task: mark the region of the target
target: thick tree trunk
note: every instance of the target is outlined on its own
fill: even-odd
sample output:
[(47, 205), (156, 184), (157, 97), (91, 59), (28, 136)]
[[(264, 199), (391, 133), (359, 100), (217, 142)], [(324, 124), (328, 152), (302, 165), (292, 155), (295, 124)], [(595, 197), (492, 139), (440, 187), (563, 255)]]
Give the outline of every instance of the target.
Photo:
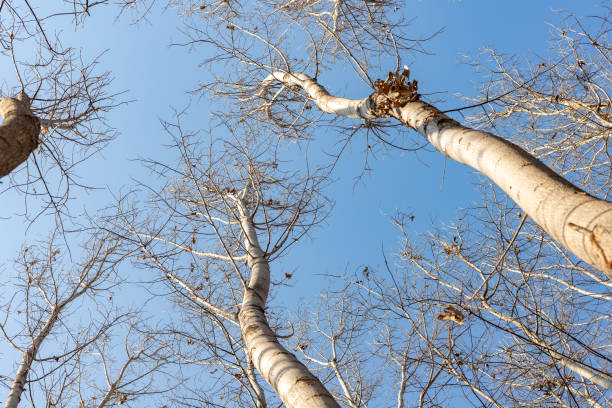
[(422, 102), (411, 102), (401, 107), (392, 110), (393, 116), (419, 131), (435, 148), (450, 158), (478, 170), (487, 176), (511, 197), (529, 216), (558, 242), (581, 259), (612, 277), (612, 203), (594, 197), (574, 186), (517, 145), (492, 134), (467, 128), (449, 118), (434, 107)]
[(392, 116), (418, 131), (438, 150), (450, 158), (482, 172), (503, 190), (539, 225), (558, 242), (578, 257), (612, 278), (612, 203), (594, 197), (574, 186), (524, 150), (511, 142), (489, 133), (464, 127), (434, 107), (421, 101), (412, 101), (406, 98), (407, 90), (401, 89), (385, 94), (375, 93), (361, 100), (351, 100), (332, 96), (314, 80), (303, 74), (292, 74), (277, 72), (264, 79), (264, 88), (275, 80), (287, 85), (297, 85), (305, 90), (321, 110), (346, 117), (368, 119)]
[(259, 244), (255, 228), (247, 208), (242, 200), (237, 200), (237, 204), (241, 217), (240, 222), (245, 235), (245, 242), (247, 250), (247, 260), (251, 273), (248, 285), (245, 291), (239, 315), (240, 328), (251, 360), (264, 379), (271, 385), (287, 408), (339, 408), (338, 404), (322, 384), (292, 353), (288, 351), (279, 343), (266, 318), (265, 311), (270, 282), (270, 270), (268, 262)]
[(31, 112), (29, 106), (29, 101), (26, 95), (22, 93), (16, 98), (6, 98), (0, 99), (0, 116), (3, 120), (0, 126), (0, 178), (5, 176), (26, 160), (38, 145), (38, 137), (40, 130), (40, 121)]

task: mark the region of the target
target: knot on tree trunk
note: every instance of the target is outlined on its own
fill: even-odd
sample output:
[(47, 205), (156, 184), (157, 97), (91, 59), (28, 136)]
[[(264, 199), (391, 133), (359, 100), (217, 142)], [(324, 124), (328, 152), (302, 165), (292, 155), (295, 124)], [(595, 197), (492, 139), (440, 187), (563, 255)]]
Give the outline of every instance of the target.
[(592, 244), (594, 249), (594, 257), (600, 259), (602, 264), (608, 269), (603, 271), (609, 276), (611, 276), (612, 268), (612, 232), (603, 225), (595, 225), (593, 229), (586, 228), (570, 222), (568, 227), (586, 236)]

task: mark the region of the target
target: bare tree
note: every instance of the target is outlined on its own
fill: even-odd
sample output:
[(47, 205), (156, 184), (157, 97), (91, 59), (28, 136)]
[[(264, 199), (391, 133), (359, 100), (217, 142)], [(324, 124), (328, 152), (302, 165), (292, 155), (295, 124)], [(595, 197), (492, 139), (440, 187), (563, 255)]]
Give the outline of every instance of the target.
[[(154, 404), (154, 396), (159, 395), (166, 398), (170, 393), (180, 382), (178, 375), (173, 373), (176, 362), (168, 345), (156, 340), (157, 333), (152, 332), (136, 319), (131, 319), (121, 328), (115, 328), (115, 339), (110, 336), (106, 336), (93, 344), (90, 351), (79, 359), (78, 392), (80, 406), (93, 406), (100, 408), (121, 405), (131, 406), (134, 401), (138, 400), (140, 404), (145, 397), (150, 397), (147, 404)], [(116, 349), (123, 349), (123, 355), (117, 355)], [(104, 376), (92, 375), (97, 371)]]
[(471, 118), (478, 126), (493, 127), (507, 134), (540, 158), (547, 160), (555, 170), (576, 184), (606, 199), (610, 193), (610, 181), (609, 150), (606, 145), (612, 127), (610, 89), (612, 70), (609, 37), (611, 9), (602, 7), (602, 15), (592, 17), (580, 18), (567, 13), (559, 26), (551, 26), (552, 39), (549, 56), (528, 56), (529, 63), (521, 63), (518, 57), (509, 57), (492, 50), (487, 50), (486, 56), (489, 61), (473, 62), (476, 67), (491, 75), (480, 99), (471, 101), (482, 105), (485, 113)]
[[(321, 114), (313, 110), (313, 104), (321, 111), (345, 118), (361, 120), (365, 125), (354, 126), (355, 130), (376, 128), (381, 119), (392, 118), (421, 134), (427, 143), (448, 157), (480, 171), (506, 192), (521, 208), (559, 243), (584, 261), (612, 277), (612, 232), (611, 204), (576, 187), (524, 149), (504, 138), (464, 126), (421, 99), (416, 80), (410, 81), (408, 68), (400, 69), (399, 54), (417, 50), (420, 42), (402, 36), (405, 23), (392, 15), (391, 11), (399, 6), (392, 2), (290, 2), (264, 2), (246, 10), (231, 2), (213, 6), (194, 7), (189, 3), (183, 5), (192, 17), (188, 22), (191, 37), (185, 44), (192, 46), (201, 44), (217, 54), (206, 62), (214, 68), (217, 63), (232, 64), (226, 75), (200, 87), (234, 99), (235, 114), (222, 113), (227, 120), (264, 120), (283, 136), (302, 138), (308, 128), (321, 122)], [(341, 58), (370, 89), (370, 93), (359, 99), (347, 99), (330, 94), (321, 84), (320, 79)], [(384, 79), (372, 79), (370, 72), (372, 59), (394, 59), (395, 69)], [(294, 37), (303, 39), (302, 45), (295, 47)], [(605, 111), (598, 115), (605, 121)]]
[[(421, 386), (430, 392), (440, 387), (447, 388), (439, 396), (452, 395), (451, 386), (464, 390), (470, 400), (495, 406), (588, 406), (597, 407), (609, 405), (612, 391), (610, 344), (610, 283), (571, 262), (562, 249), (537, 226), (526, 222), (525, 214), (497, 190), (488, 186), (484, 190), (487, 207), (466, 210), (456, 226), (440, 233), (427, 235), (419, 243), (403, 229), (410, 221), (406, 216), (395, 220), (405, 233), (406, 244), (399, 254), (406, 272), (394, 272), (389, 266), (387, 278), (382, 271), (360, 279), (364, 300), (380, 315), (391, 318), (377, 320), (382, 327), (391, 326), (390, 331), (405, 331), (429, 352), (417, 357), (419, 365), (431, 364), (429, 374), (419, 373)], [(403, 344), (391, 336), (386, 342), (390, 350)], [(389, 352), (388, 358), (397, 358), (399, 352)]]
[[(2, 378), (9, 389), (5, 407), (17, 407), (22, 400), (29, 400), (34, 407), (44, 401), (47, 406), (74, 406), (83, 400), (77, 385), (86, 381), (88, 375), (95, 377), (95, 370), (91, 371), (91, 362), (102, 361), (108, 379), (112, 375), (108, 363), (112, 357), (104, 345), (110, 341), (112, 333), (126, 325), (136, 327), (130, 320), (136, 317), (133, 312), (117, 310), (112, 298), (122, 280), (118, 275), (118, 266), (126, 256), (123, 244), (108, 232), (81, 233), (89, 236), (82, 249), (65, 247), (66, 235), (56, 231), (48, 241), (24, 247), (16, 264), (16, 274), (3, 289), (5, 302), (2, 306), (3, 318), (0, 328), (4, 341), (16, 354), (3, 357)], [(127, 360), (105, 394), (116, 397), (121, 391), (129, 396), (130, 385), (144, 387), (139, 392), (140, 397), (152, 388), (143, 381), (164, 364), (161, 354), (150, 347), (145, 339), (140, 349), (135, 341), (126, 350)], [(136, 378), (128, 378), (127, 368), (151, 358), (156, 354), (160, 356)], [(73, 262), (69, 251), (74, 255), (82, 253), (82, 260)], [(98, 350), (94, 355), (90, 355), (91, 350)], [(10, 362), (14, 356), (16, 364)]]
[(38, 135), (40, 131), (40, 121), (31, 113), (29, 99), (23, 92), (18, 98), (5, 98), (0, 101), (0, 115), (3, 120), (0, 130), (0, 137), (5, 147), (2, 151), (3, 156), (0, 160), (2, 167), (0, 173), (3, 177), (8, 174), (16, 167), (26, 160), (30, 153), (35, 149), (38, 144)]
[(0, 115), (3, 121), (0, 127), (0, 142), (2, 146), (0, 160), (0, 177), (9, 182), (5, 189), (13, 188), (30, 197), (42, 198), (42, 209), (35, 209), (30, 216), (34, 218), (47, 210), (57, 213), (63, 212), (72, 187), (86, 187), (75, 175), (76, 166), (100, 149), (114, 137), (114, 131), (105, 120), (103, 115), (118, 104), (115, 100), (116, 94), (110, 93), (110, 77), (108, 72), (98, 72), (98, 58), (85, 62), (77, 50), (63, 45), (58, 34), (61, 25), (66, 23), (77, 26), (83, 22), (93, 8), (108, 1), (67, 1), (52, 7), (31, 4), (29, 0), (17, 1), (6, 0), (0, 3), (2, 18), (0, 25), (0, 59), (6, 67), (12, 66), (14, 74), (12, 79), (6, 78), (0, 90)]
[[(377, 397), (387, 378), (384, 367), (388, 362), (375, 354), (376, 347), (372, 343), (372, 333), (378, 329), (372, 311), (359, 302), (360, 294), (352, 284), (342, 284), (334, 291), (323, 292), (317, 300), (301, 306), (293, 319), (298, 326), (294, 349), (318, 374), (322, 378), (329, 378), (327, 385), (334, 396), (342, 405), (354, 408), (378, 404)], [(377, 367), (380, 368), (375, 371), (371, 370)]]
[[(202, 144), (197, 137), (184, 133), (179, 124), (164, 124), (173, 137), (180, 155), (180, 165), (149, 163), (155, 172), (167, 176), (167, 184), (151, 198), (151, 218), (144, 220), (134, 219), (134, 212), (125, 206), (118, 227), (122, 236), (137, 245), (142, 254), (142, 266), (156, 269), (184, 312), (193, 325), (175, 324), (167, 330), (174, 339), (182, 337), (183, 347), (173, 347), (185, 363), (215, 367), (210, 373), (226, 372), (221, 383), (224, 394), (234, 390), (234, 396), (219, 396), (223, 404), (235, 404), (239, 406), (271, 406), (265, 391), (271, 387), (276, 397), (289, 407), (339, 406), (323, 385), (281, 342), (278, 324), (268, 310), (269, 291), (291, 278), (292, 274), (272, 274), (271, 263), (310, 230), (322, 218), (324, 201), (319, 195), (320, 184), (326, 180), (315, 173), (302, 173), (291, 162), (279, 162), (270, 147), (270, 139), (248, 137), (254, 129), (243, 130), (225, 141), (216, 139), (205, 149), (197, 147)], [(262, 385), (259, 374), (269, 386)], [(230, 385), (237, 380), (240, 386)]]
[[(482, 182), (483, 206), (463, 211), (456, 225), (417, 240), (408, 231), (411, 217), (399, 216), (395, 221), (404, 233), (405, 246), (398, 254), (407, 272), (397, 272), (387, 265), (388, 278), (375, 273), (356, 281), (364, 290), (364, 302), (387, 318), (379, 323), (420, 342), (429, 353), (423, 353), (430, 366), (429, 377), (415, 369), (420, 379), (411, 385), (431, 396), (418, 401), (435, 404), (459, 388), (474, 404), (526, 407), (534, 406), (601, 407), (609, 405), (612, 397), (610, 341), (610, 279), (585, 267), (554, 241), (519, 208), (490, 183)], [(487, 112), (472, 119), (484, 126), (512, 130), (515, 136), (538, 155), (549, 160), (556, 170), (581, 186), (608, 198), (610, 185), (607, 143), (611, 128), (607, 122), (610, 63), (608, 41), (609, 15), (609, 9), (603, 16), (582, 20), (568, 15), (562, 28), (553, 28), (557, 36), (552, 60), (538, 60), (521, 72), (516, 61), (492, 51), (491, 81), (483, 91), (483, 99), (474, 101)], [(390, 337), (385, 342), (394, 348), (402, 342)], [(393, 323), (389, 316), (397, 316), (398, 323)], [(389, 352), (389, 360), (400, 353)], [(422, 356), (413, 367), (423, 364)]]
[[(218, 406), (359, 407), (383, 405), (392, 399), (397, 407), (447, 405), (459, 396), (470, 403), (496, 407), (563, 406), (605, 407), (611, 403), (610, 286), (612, 252), (610, 203), (588, 194), (564, 179), (563, 175), (607, 199), (609, 187), (607, 71), (609, 61), (605, 27), (594, 36), (585, 29), (561, 35), (572, 51), (557, 62), (546, 62), (528, 76), (513, 72), (499, 58), (502, 80), (494, 80), (487, 99), (476, 104), (490, 110), (476, 122), (494, 127), (507, 117), (522, 128), (538, 128), (540, 114), (554, 118), (558, 131), (573, 123), (577, 131), (557, 146), (552, 133), (541, 135), (546, 151), (540, 158), (554, 157), (555, 172), (533, 155), (492, 133), (466, 128), (422, 99), (417, 84), (399, 64), (399, 55), (421, 50), (419, 41), (403, 36), (406, 23), (393, 15), (393, 1), (267, 1), (248, 6), (234, 1), (180, 2), (190, 37), (183, 46), (209, 45), (215, 54), (207, 63), (230, 65), (213, 84), (201, 84), (199, 90), (230, 97), (232, 111), (218, 114), (230, 135), (204, 142), (198, 134), (185, 132), (180, 123), (163, 123), (179, 154), (176, 162), (145, 161), (162, 186), (141, 184), (149, 199), (130, 203), (138, 191), (121, 199), (119, 215), (108, 218), (114, 224), (88, 246), (93, 252), (68, 290), (58, 284), (55, 266), (30, 274), (37, 264), (24, 254), (22, 282), (26, 294), (7, 303), (7, 317), (19, 303), (27, 306), (25, 339), (11, 333), (7, 318), (3, 328), (5, 339), (25, 356), (10, 384), (9, 407), (25, 395), (25, 382), (39, 386), (49, 405), (77, 403), (101, 406), (132, 403), (138, 396), (175, 391), (172, 401), (184, 406)], [(274, 262), (324, 218), (327, 202), (321, 194), (326, 178), (322, 172), (277, 154), (282, 138), (304, 140), (328, 121), (351, 138), (359, 131), (395, 148), (397, 135), (411, 127), (446, 156), (480, 170), (512, 198), (518, 207), (494, 186), (484, 183), (482, 207), (467, 210), (453, 229), (428, 235), (419, 244), (406, 232), (399, 269), (386, 263), (380, 272), (364, 266), (356, 277), (343, 275), (341, 288), (323, 294), (319, 307), (307, 306), (287, 324), (287, 314), (270, 296), (293, 278), (292, 272), (273, 271)], [(22, 93), (0, 103), (3, 136), (23, 135), (13, 167), (26, 158), (50, 129), (62, 137), (84, 134), (98, 110), (113, 107), (103, 92), (106, 82), (87, 68), (82, 78), (57, 86), (74, 68), (69, 63), (55, 76), (37, 74), (70, 54), (43, 40), (44, 51), (35, 65), (14, 64)], [(171, 302), (172, 318), (151, 325), (123, 322), (128, 334), (112, 338), (110, 312), (88, 333), (74, 336), (62, 356), (41, 357), (41, 347), (60, 326), (70, 338), (77, 326), (60, 318), (83, 295), (98, 296), (109, 288), (87, 274), (100, 269), (103, 283), (121, 259), (129, 256), (150, 277), (143, 283), (152, 296), (146, 303)], [(348, 65), (369, 89), (360, 100), (335, 97), (321, 85), (337, 63)], [(12, 40), (48, 37), (28, 2), (23, 9), (11, 8), (14, 32), (5, 53), (16, 61)], [(374, 60), (395, 65), (392, 73), (378, 81), (371, 73)], [(599, 61), (591, 64), (572, 35), (589, 40)], [(125, 9), (142, 7), (143, 13), (155, 2), (123, 1)], [(549, 86), (575, 76), (580, 77), (562, 92)], [(123, 338), (124, 359), (108, 352)], [(96, 363), (103, 367), (104, 379), (86, 374)], [(51, 266), (59, 254), (52, 244), (45, 258)], [(64, 89), (52, 98), (40, 99), (49, 89)], [(403, 229), (411, 218), (399, 216), (395, 223)], [(70, 181), (69, 173), (59, 159), (61, 176)], [(40, 304), (30, 294), (33, 287), (41, 292)], [(578, 262), (567, 250), (604, 273)], [(61, 208), (53, 194), (47, 193), (54, 208)], [(569, 152), (574, 145), (586, 146), (582, 152)], [(69, 116), (56, 117), (60, 105)], [(580, 85), (589, 95), (575, 94)], [(32, 378), (35, 364), (41, 375)], [(23, 19), (24, 9), (34, 20)], [(159, 386), (158, 378), (172, 380)]]

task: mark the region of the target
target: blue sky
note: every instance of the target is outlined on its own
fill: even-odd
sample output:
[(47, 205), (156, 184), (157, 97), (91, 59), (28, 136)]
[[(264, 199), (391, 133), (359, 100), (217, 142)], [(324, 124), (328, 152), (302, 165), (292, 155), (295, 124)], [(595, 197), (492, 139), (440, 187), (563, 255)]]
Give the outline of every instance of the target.
[[(146, 178), (148, 173), (132, 160), (137, 157), (163, 158), (167, 141), (158, 120), (172, 118), (172, 108), (181, 109), (191, 102), (192, 110), (187, 125), (194, 129), (207, 129), (209, 119), (209, 100), (191, 101), (187, 93), (209, 74), (197, 65), (207, 56), (168, 45), (183, 39), (175, 11), (171, 9), (162, 14), (156, 9), (149, 16), (148, 23), (130, 24), (129, 13), (119, 20), (114, 19), (117, 10), (100, 8), (76, 31), (69, 24), (58, 28), (65, 43), (81, 49), (86, 58), (104, 53), (99, 67), (112, 73), (115, 91), (128, 90), (124, 98), (134, 101), (117, 109), (109, 115), (109, 121), (119, 132), (118, 138), (98, 156), (81, 167), (79, 173), (83, 181), (105, 189), (96, 193), (76, 197), (73, 203), (74, 209), (87, 208), (90, 212), (113, 200), (108, 190), (116, 192), (132, 183), (130, 177)], [(506, 53), (527, 56), (546, 55), (550, 26), (560, 18), (553, 10), (566, 9), (581, 15), (592, 14), (597, 2), (553, 1), (517, 1), (513, 2), (436, 0), (432, 1), (407, 1), (405, 9), (407, 15), (414, 18), (408, 34), (413, 37), (424, 36), (440, 29), (445, 30), (424, 47), (434, 55), (412, 55), (401, 61), (411, 67), (413, 77), (419, 80), (421, 92), (435, 94), (431, 96), (442, 109), (460, 107), (465, 103), (457, 95), (471, 96), (483, 78), (462, 62), (465, 55), (478, 58), (482, 47), (489, 46)], [(424, 231), (431, 222), (444, 222), (452, 219), (457, 207), (468, 204), (476, 198), (472, 184), (476, 179), (466, 167), (445, 161), (440, 154), (421, 151), (417, 154), (392, 152), (381, 152), (370, 163), (373, 171), (356, 184), (354, 179), (360, 174), (364, 158), (362, 142), (355, 141), (343, 158), (335, 175), (338, 180), (330, 194), (336, 200), (336, 208), (325, 229), (342, 231), (344, 223), (357, 217), (380, 248), (380, 239), (393, 240), (387, 216), (397, 209), (413, 211), (417, 218), (414, 229)], [(351, 97), (364, 97), (369, 90), (356, 79), (338, 78), (337, 83), (325, 84), (331, 91)], [(9, 193), (2, 200), (3, 214), (18, 213), (24, 208), (21, 199)], [(4, 244), (19, 242), (13, 238), (25, 236), (20, 220), (2, 227), (11, 229), (11, 239)], [(361, 234), (351, 234), (365, 239), (361, 243), (346, 243), (346, 248), (370, 248), (372, 241)], [(5, 82), (12, 85), (10, 66), (3, 65), (1, 72)], [(371, 76), (383, 76), (391, 67), (382, 66)], [(321, 232), (316, 240), (324, 240), (328, 234)]]
[[(470, 168), (445, 160), (441, 154), (424, 149), (416, 153), (380, 150), (369, 162), (372, 171), (356, 181), (362, 170), (364, 157), (364, 141), (354, 140), (342, 157), (333, 175), (335, 180), (326, 193), (336, 203), (327, 221), (312, 232), (312, 240), (302, 242), (273, 267), (278, 274), (295, 269), (292, 286), (274, 299), (289, 305), (303, 301), (305, 293), (317, 292), (328, 283), (317, 275), (357, 271), (368, 265), (375, 270), (382, 264), (381, 247), (391, 254), (398, 245), (399, 235), (389, 218), (399, 211), (408, 211), (416, 217), (411, 226), (413, 234), (426, 233), (431, 226), (452, 223), (458, 208), (469, 206), (480, 198), (474, 186), (479, 179)], [(149, 157), (162, 160), (169, 154), (164, 145), (170, 142), (159, 124), (159, 118), (172, 119), (172, 107), (179, 109), (192, 104), (185, 124), (187, 128), (207, 130), (210, 119), (209, 99), (193, 100), (186, 93), (209, 74), (197, 65), (207, 57), (199, 51), (190, 53), (186, 49), (167, 45), (183, 38), (175, 10), (153, 10), (148, 23), (130, 24), (129, 14), (116, 21), (116, 9), (98, 9), (76, 32), (69, 24), (60, 28), (65, 43), (82, 49), (85, 56), (92, 57), (106, 51), (101, 60), (101, 68), (112, 73), (115, 91), (127, 90), (126, 99), (134, 101), (109, 113), (109, 120), (119, 133), (117, 139), (99, 155), (86, 162), (78, 172), (84, 181), (102, 189), (88, 193), (77, 192), (71, 204), (75, 214), (85, 210), (92, 212), (113, 202), (113, 196), (130, 188), (136, 179), (156, 184), (134, 158)], [(433, 55), (409, 56), (401, 62), (410, 66), (414, 78), (418, 79), (421, 92), (432, 95), (441, 109), (457, 108), (465, 103), (458, 95), (472, 96), (483, 79), (473, 68), (462, 63), (464, 55), (479, 58), (481, 47), (491, 47), (507, 54), (515, 54), (530, 58), (534, 55), (547, 55), (550, 27), (547, 23), (557, 23), (560, 15), (552, 10), (567, 9), (578, 15), (592, 15), (597, 2), (540, 0), (490, 1), (408, 0), (404, 12), (415, 19), (408, 34), (418, 38), (443, 28), (442, 33), (424, 46)], [(23, 212), (23, 199), (9, 191), (0, 198), (0, 225), (0, 274), (11, 274), (11, 261), (24, 240), (44, 235), (49, 223), (43, 218), (28, 230), (19, 213)], [(368, 91), (364, 84), (344, 75), (339, 70), (325, 86), (332, 92), (355, 98), (365, 97)], [(0, 63), (0, 75), (7, 84), (15, 83), (9, 66)], [(329, 147), (329, 142), (312, 144), (310, 154), (323, 156), (322, 146)], [(384, 76), (392, 67), (371, 67), (373, 76)], [(323, 130), (319, 137), (331, 137)]]

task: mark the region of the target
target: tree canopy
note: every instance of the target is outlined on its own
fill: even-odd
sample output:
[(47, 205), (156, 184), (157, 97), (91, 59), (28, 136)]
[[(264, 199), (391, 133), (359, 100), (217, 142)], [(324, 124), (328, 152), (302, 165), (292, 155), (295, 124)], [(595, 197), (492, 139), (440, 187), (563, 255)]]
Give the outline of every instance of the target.
[[(525, 27), (540, 27), (540, 37), (521, 32), (501, 13), (517, 13), (509, 6), (483, 6), (472, 26), (459, 17), (476, 9), (460, 2), (317, 1), (67, 1), (51, 6), (8, 0), (0, 3), (0, 42), (4, 64), (0, 101), (0, 193), (5, 201), (2, 271), (5, 282), (0, 308), (5, 406), (214, 406), (361, 407), (372, 406), (603, 407), (611, 404), (612, 207), (608, 140), (612, 131), (610, 7), (595, 3), (553, 12), (538, 7), (524, 19)], [(463, 35), (471, 39), (460, 67), (438, 62), (433, 52), (457, 58), (456, 40)]]

